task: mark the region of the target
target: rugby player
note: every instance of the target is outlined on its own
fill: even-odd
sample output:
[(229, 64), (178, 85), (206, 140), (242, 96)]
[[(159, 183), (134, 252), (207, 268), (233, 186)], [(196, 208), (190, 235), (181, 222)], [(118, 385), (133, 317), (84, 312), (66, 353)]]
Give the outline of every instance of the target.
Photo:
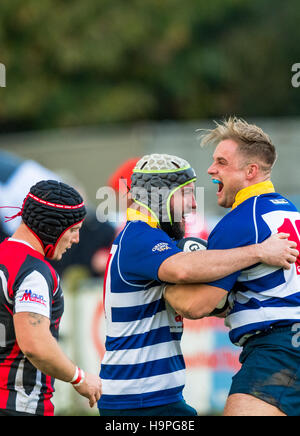
[[(194, 171), (188, 162), (178, 157), (164, 154), (153, 154), (145, 156), (138, 161), (133, 171), (130, 194), (133, 201), (127, 211), (127, 223), (113, 244), (106, 270), (104, 286), (104, 299), (106, 330), (106, 350), (101, 366), (100, 374), (103, 386), (103, 393), (98, 404), (101, 416), (140, 415), (159, 416), (196, 415), (196, 411), (184, 402), (182, 392), (185, 382), (185, 366), (180, 344), (183, 326), (182, 318), (163, 298), (163, 282), (182, 283), (217, 280), (242, 268), (246, 268), (261, 261), (290, 268), (289, 261), (295, 260), (294, 252), (292, 248), (295, 244), (275, 236), (273, 240), (246, 247), (240, 247), (233, 250), (223, 250), (184, 252), (177, 246), (177, 241), (182, 239), (184, 232), (184, 216), (195, 209), (196, 205), (194, 192), (196, 176)], [(215, 306), (225, 293), (221, 290), (212, 294)]]
[[(285, 415), (300, 416), (300, 347), (297, 340), (297, 332), (300, 328), (300, 271), (299, 258), (290, 268), (272, 267), (261, 261), (249, 268), (240, 267), (238, 271), (219, 280), (214, 280), (202, 285), (184, 285), (166, 286), (165, 297), (171, 306), (183, 316), (195, 319), (208, 315), (215, 309), (206, 302), (213, 300), (212, 295), (223, 297), (226, 323), (230, 330), (229, 335), (232, 343), (244, 347), (240, 356), (241, 369), (234, 377), (224, 412), (224, 416), (253, 415), (281, 416)], [(218, 143), (213, 155), (213, 162), (207, 172), (218, 186), (217, 195), (218, 204), (222, 207), (231, 209), (212, 231), (208, 239), (208, 251), (228, 249), (262, 242), (271, 235), (281, 232), (288, 233), (299, 251), (300, 215), (295, 206), (287, 199), (276, 192), (270, 178), (272, 169), (276, 159), (276, 150), (269, 137), (262, 129), (243, 120), (232, 117), (212, 130), (203, 135), (202, 144), (213, 142)]]
[(32, 416), (36, 415), (49, 416), (54, 415), (54, 407), (51, 400), (54, 389), (54, 379), (70, 382), (78, 393), (88, 399), (91, 407), (97, 402), (101, 393), (101, 382), (98, 376), (86, 373), (75, 365), (64, 353), (57, 342), (59, 325), (64, 309), (64, 299), (58, 275), (46, 258), (60, 260), (66, 251), (79, 242), (79, 232), (86, 214), (86, 210), (82, 198), (71, 186), (55, 181), (49, 180), (39, 182), (31, 188), (23, 203), (22, 210), (18, 213), (22, 218), (22, 222), (12, 237), (6, 239), (0, 245), (0, 416)]

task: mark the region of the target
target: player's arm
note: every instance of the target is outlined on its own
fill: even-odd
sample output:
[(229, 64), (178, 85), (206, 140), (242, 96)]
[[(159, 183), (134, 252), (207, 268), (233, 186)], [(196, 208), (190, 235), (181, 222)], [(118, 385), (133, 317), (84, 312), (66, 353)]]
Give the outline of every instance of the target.
[[(70, 382), (73, 378), (76, 370), (76, 366), (64, 353), (51, 333), (50, 328), (50, 320), (45, 316), (31, 312), (19, 312), (14, 314), (14, 324), (17, 342), (21, 350), (31, 363), (43, 373), (66, 382)], [(101, 383), (100, 378), (92, 374), (86, 373), (83, 382), (77, 387), (74, 386), (78, 393), (88, 398), (91, 407), (97, 402), (101, 394)]]
[(193, 252), (181, 252), (167, 258), (161, 265), (158, 271), (158, 276), (161, 281), (172, 283), (188, 283), (207, 282), (214, 281), (238, 271), (246, 268), (257, 263), (263, 263), (288, 269), (291, 267), (291, 263), (295, 262), (299, 253), (296, 249), (296, 243), (287, 239), (289, 235), (282, 233), (272, 236), (261, 243), (237, 248), (222, 250), (201, 250)]
[(222, 307), (228, 294), (226, 290), (216, 287), (204, 284), (179, 284), (175, 285), (166, 285), (164, 291), (164, 297), (177, 313), (188, 319), (198, 319), (210, 315), (221, 302)]

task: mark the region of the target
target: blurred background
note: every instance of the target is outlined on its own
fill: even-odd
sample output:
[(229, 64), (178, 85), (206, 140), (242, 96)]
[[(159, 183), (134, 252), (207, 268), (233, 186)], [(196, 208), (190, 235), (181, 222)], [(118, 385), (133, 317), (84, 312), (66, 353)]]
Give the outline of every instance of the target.
[[(214, 122), (232, 114), (256, 123), (271, 136), (279, 155), (272, 178), (277, 190), (300, 206), (299, 188), (300, 92), (292, 70), (294, 64), (300, 62), (300, 3), (296, 0), (213, 0), (209, 2), (202, 0), (109, 0), (42, 0), (12, 0), (0, 2), (0, 58), (2, 79), (0, 85), (0, 206), (20, 206), (30, 186), (40, 179), (49, 178), (61, 179), (80, 189), (89, 205), (89, 214), (80, 243), (57, 268), (62, 276), (66, 302), (66, 311), (62, 324), (61, 343), (67, 354), (85, 369), (98, 373), (104, 348), (104, 332), (102, 298), (102, 279), (109, 248), (123, 221), (125, 211), (120, 210), (120, 221), (100, 223), (95, 211), (99, 205), (98, 190), (104, 186), (114, 186), (112, 180), (120, 174), (119, 167), (132, 158), (155, 152), (179, 155), (192, 163), (198, 175), (197, 186), (203, 188), (204, 224), (189, 232), (207, 236), (215, 224), (225, 212), (217, 207), (214, 185), (209, 180), (206, 171), (211, 162), (212, 148), (200, 149), (197, 128), (213, 128)], [(232, 376), (237, 369), (240, 350), (229, 343), (223, 321), (215, 319), (187, 322), (183, 340), (183, 349), (187, 366), (186, 399), (202, 414), (217, 414), (222, 412)], [(67, 384), (57, 382), (55, 398), (56, 414), (69, 415), (92, 413)], [(18, 221), (4, 223), (4, 216), (14, 214), (8, 209), (1, 209), (1, 238), (12, 233)], [(127, 176), (131, 166), (124, 166)]]

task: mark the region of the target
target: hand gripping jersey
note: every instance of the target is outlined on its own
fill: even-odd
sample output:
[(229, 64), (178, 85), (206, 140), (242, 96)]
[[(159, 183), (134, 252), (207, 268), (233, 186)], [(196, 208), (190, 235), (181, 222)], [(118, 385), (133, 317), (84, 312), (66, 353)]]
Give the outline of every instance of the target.
[(105, 295), (106, 339), (106, 352), (101, 365), (100, 375), (103, 387), (103, 393), (98, 404), (100, 409), (127, 409), (156, 406), (181, 401), (185, 380), (185, 366), (180, 345), (183, 327), (182, 319), (165, 301), (162, 294), (163, 285), (158, 278), (158, 269), (164, 260), (180, 251), (173, 240), (153, 223), (146, 223), (143, 219), (144, 215), (140, 214), (133, 220), (128, 222), (113, 244), (107, 267), (104, 287)]
[[(231, 293), (230, 298), (233, 303), (233, 307), (226, 319), (226, 324), (230, 329), (230, 340), (237, 345), (242, 345), (249, 336), (259, 332), (264, 331), (272, 326), (288, 326), (300, 320), (300, 265), (299, 260), (288, 270), (263, 264), (257, 264), (244, 270), (237, 272), (217, 281), (211, 282), (210, 285), (224, 289)], [(208, 240), (208, 249), (225, 249), (260, 243), (271, 235), (281, 232), (290, 233), (290, 239), (298, 243), (298, 251), (300, 247), (300, 215), (296, 208), (289, 200), (274, 192), (268, 192), (271, 182), (263, 182), (240, 191), (240, 200), (235, 208), (228, 213), (217, 225), (211, 233)]]
[(10, 238), (5, 240), (0, 246), (0, 409), (29, 413), (37, 415), (53, 415), (54, 411), (51, 399), (54, 388), (54, 379), (42, 373), (33, 366), (21, 351), (16, 340), (13, 322), (13, 314), (20, 312), (34, 312), (48, 317), (51, 321), (50, 326), (52, 335), (57, 339), (60, 319), (63, 313), (64, 301), (57, 274), (50, 264), (44, 260), (44, 257), (35, 250), (27, 243)]

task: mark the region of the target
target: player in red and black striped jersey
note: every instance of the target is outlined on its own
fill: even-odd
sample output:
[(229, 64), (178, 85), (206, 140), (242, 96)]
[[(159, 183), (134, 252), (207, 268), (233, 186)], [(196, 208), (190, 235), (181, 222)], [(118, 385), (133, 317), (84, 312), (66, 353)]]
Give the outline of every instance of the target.
[(32, 187), (23, 204), (22, 210), (17, 214), (22, 216), (22, 223), (13, 236), (0, 244), (0, 415), (54, 415), (54, 409), (51, 399), (54, 388), (54, 378), (72, 383), (78, 393), (88, 398), (91, 407), (99, 399), (101, 392), (101, 380), (96, 376), (85, 373), (65, 355), (57, 343), (60, 320), (64, 309), (64, 300), (57, 273), (45, 257), (57, 260), (75, 243), (79, 243), (79, 232), (86, 213), (83, 201), (77, 191), (67, 185), (54, 181), (43, 181)]
[(53, 415), (53, 406), (50, 400), (53, 390), (53, 378), (43, 374), (26, 359), (17, 342), (13, 320), (14, 314), (25, 312), (42, 315), (50, 319), (50, 333), (58, 340), (58, 332), (59, 322), (62, 315), (64, 302), (62, 293), (56, 273), (50, 264), (44, 260), (43, 255), (21, 240), (11, 238), (4, 241), (0, 246), (0, 317), (0, 409), (17, 410), (24, 412), (43, 415)]

